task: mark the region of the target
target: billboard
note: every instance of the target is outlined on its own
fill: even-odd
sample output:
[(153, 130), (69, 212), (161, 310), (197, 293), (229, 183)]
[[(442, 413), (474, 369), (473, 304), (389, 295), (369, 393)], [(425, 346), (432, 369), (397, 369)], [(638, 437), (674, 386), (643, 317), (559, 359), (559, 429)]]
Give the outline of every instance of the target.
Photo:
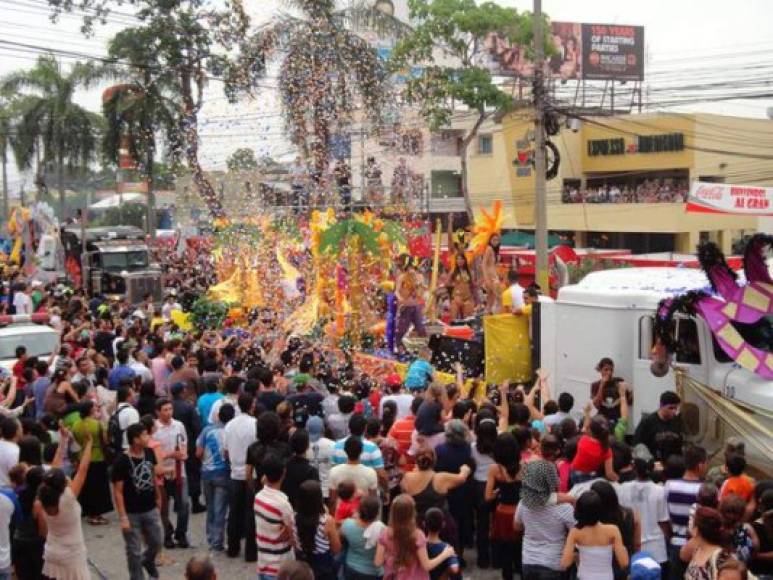
[(582, 24), (582, 78), (589, 80), (643, 80), (644, 72), (644, 28), (639, 26), (612, 25), (600, 24)]
[[(644, 64), (644, 28), (637, 26), (574, 23), (570, 22), (551, 22), (550, 32), (554, 50), (546, 63), (546, 74), (561, 80), (643, 80)], [(534, 73), (534, 65), (527, 55), (527, 47), (512, 44), (506, 39), (491, 33), (485, 40), (486, 53), (480, 65), (488, 68), (495, 74), (505, 74), (531, 78)]]
[(773, 216), (773, 187), (745, 186), (695, 181), (692, 186), (686, 207), (686, 212), (697, 213), (730, 214), (756, 216)]

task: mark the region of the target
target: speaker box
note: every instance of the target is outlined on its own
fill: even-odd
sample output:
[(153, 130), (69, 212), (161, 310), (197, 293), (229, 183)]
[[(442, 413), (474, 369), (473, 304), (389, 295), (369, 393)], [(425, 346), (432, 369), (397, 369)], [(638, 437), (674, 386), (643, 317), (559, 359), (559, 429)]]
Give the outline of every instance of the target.
[(482, 376), (484, 372), (484, 350), (482, 342), (438, 335), (433, 335), (429, 341), (429, 347), (432, 352), (432, 364), (439, 371), (450, 373), (455, 373), (455, 362), (461, 362), (468, 376)]

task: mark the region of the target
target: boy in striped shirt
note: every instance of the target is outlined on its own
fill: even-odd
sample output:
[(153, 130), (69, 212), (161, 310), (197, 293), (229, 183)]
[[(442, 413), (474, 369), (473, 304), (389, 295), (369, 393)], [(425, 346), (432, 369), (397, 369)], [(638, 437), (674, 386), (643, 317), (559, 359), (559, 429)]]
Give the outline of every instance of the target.
[(292, 541), (292, 533), (294, 518), (293, 510), (288, 498), (280, 489), (285, 473), (285, 467), (281, 460), (273, 454), (268, 454), (263, 462), (264, 486), (255, 496), (254, 505), (256, 532), (258, 576), (258, 580), (276, 580), (282, 562), (295, 560)]
[(672, 479), (665, 482), (664, 490), (671, 526), (671, 538), (668, 546), (669, 558), (669, 575), (672, 580), (681, 580), (684, 576), (686, 565), (679, 559), (679, 551), (687, 542), (689, 538), (689, 533), (688, 529), (690, 510), (695, 503), (707, 469), (707, 454), (704, 448), (697, 446), (688, 446), (684, 452), (685, 473), (681, 479)]

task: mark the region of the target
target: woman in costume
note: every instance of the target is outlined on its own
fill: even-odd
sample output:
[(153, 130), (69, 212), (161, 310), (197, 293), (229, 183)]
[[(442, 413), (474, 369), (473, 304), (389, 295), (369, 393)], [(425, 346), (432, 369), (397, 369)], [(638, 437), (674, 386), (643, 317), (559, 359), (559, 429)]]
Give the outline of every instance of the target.
[(448, 276), (445, 284), (450, 300), (450, 315), (452, 321), (468, 318), (474, 314), (476, 306), (476, 301), (474, 279), (464, 252), (455, 253), (453, 266)]
[(487, 245), (484, 251), (481, 265), (482, 273), (482, 285), (486, 292), (486, 312), (490, 314), (496, 314), (500, 309), (501, 295), (502, 293), (498, 270), (497, 270), (499, 258), (500, 245), (501, 239), (499, 233), (495, 232), (490, 237)]

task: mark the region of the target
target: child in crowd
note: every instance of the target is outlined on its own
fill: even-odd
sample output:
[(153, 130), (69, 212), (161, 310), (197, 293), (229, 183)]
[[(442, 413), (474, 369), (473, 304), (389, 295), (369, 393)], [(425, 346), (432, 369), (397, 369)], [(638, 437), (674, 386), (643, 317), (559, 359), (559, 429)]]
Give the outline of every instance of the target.
[(728, 476), (721, 487), (719, 496), (721, 500), (733, 494), (738, 496), (747, 502), (751, 499), (754, 493), (755, 482), (744, 473), (746, 466), (746, 461), (743, 455), (735, 454), (728, 457), (726, 461), (726, 467)]
[(756, 535), (751, 526), (743, 521), (746, 510), (746, 502), (739, 496), (732, 494), (721, 499), (719, 506), (719, 511), (722, 517), (724, 524), (724, 528), (730, 533), (730, 545), (731, 551), (739, 561), (746, 563), (750, 560), (753, 552), (755, 541), (754, 539)]
[[(427, 535), (427, 551), (429, 558), (433, 558), (442, 553), (450, 545), (440, 539), (440, 534), (443, 528), (445, 519), (442, 511), (438, 508), (430, 508), (425, 515), (424, 522)], [(439, 580), (442, 578), (455, 578), (459, 577), (460, 567), (459, 560), (456, 555), (450, 556), (429, 573), (432, 580)]]
[(405, 387), (411, 391), (425, 390), (434, 380), (435, 370), (430, 362), (432, 354), (431, 350), (424, 346), (419, 352), (417, 359), (412, 362), (407, 371), (404, 383)]
[(360, 502), (360, 497), (356, 492), (356, 487), (353, 481), (345, 481), (338, 484), (336, 491), (338, 500), (335, 511), (335, 520), (339, 525), (348, 518), (352, 518), (359, 508)]

